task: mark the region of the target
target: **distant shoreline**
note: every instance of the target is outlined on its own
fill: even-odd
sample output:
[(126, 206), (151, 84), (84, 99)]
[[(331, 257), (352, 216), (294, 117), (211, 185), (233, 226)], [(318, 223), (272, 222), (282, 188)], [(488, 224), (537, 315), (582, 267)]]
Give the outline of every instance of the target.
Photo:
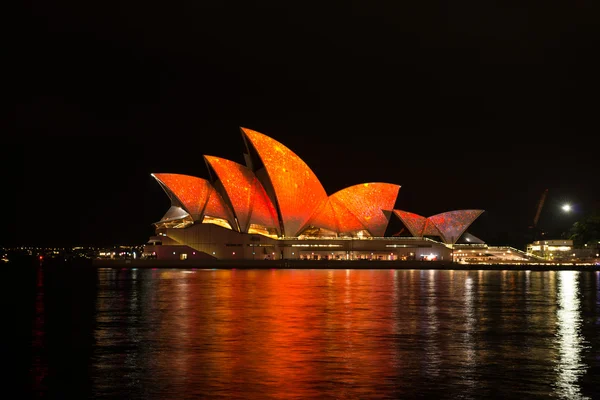
[(318, 260), (275, 260), (271, 261), (259, 260), (118, 260), (103, 260), (95, 259), (88, 262), (89, 266), (96, 268), (145, 269), (273, 269), (302, 269), (306, 270), (317, 269), (355, 269), (424, 270), (522, 270), (541, 271), (564, 270), (591, 271), (600, 271), (600, 265), (584, 264), (467, 264), (438, 261), (400, 261), (338, 260), (334, 261)]

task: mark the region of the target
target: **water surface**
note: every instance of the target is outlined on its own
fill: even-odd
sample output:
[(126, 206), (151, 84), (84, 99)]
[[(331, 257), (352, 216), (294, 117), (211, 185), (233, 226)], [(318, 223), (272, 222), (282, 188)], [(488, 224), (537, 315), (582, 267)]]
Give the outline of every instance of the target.
[(189, 398), (240, 399), (388, 399), (434, 398), (441, 399), (523, 398), (589, 399), (600, 398), (600, 274), (596, 272), (556, 271), (539, 272), (513, 271), (372, 270), (105, 270), (81, 272), (61, 272), (38, 269), (31, 327), (32, 341), (30, 383), (34, 395), (47, 398), (79, 398), (175, 399)]

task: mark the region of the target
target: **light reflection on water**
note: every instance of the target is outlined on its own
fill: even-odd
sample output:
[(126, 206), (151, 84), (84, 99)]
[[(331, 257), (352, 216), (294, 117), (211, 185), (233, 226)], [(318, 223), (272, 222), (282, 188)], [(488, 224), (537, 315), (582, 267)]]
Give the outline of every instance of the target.
[[(600, 310), (598, 273), (564, 271), (558, 272), (391, 270), (100, 270), (96, 280), (73, 281), (82, 295), (59, 302), (52, 299), (65, 293), (58, 278), (45, 280), (39, 291), (35, 320), (56, 322), (34, 324), (34, 370), (50, 377), (31, 383), (39, 393), (57, 397), (146, 399), (153, 398), (327, 399), (404, 398), (472, 399), (487, 398), (592, 398), (599, 395)], [(55, 339), (61, 335), (71, 335), (71, 341)], [(78, 300), (76, 313), (71, 309)]]
[(578, 284), (579, 272), (575, 271), (560, 271), (558, 278), (558, 301), (559, 307), (557, 311), (557, 339), (559, 343), (559, 357), (557, 367), (558, 377), (556, 385), (557, 394), (562, 398), (569, 399), (577, 399), (584, 398), (579, 387), (578, 382), (579, 377), (586, 372), (586, 365), (582, 364), (581, 353), (582, 349), (585, 345), (584, 339), (581, 336), (581, 322), (579, 292)]

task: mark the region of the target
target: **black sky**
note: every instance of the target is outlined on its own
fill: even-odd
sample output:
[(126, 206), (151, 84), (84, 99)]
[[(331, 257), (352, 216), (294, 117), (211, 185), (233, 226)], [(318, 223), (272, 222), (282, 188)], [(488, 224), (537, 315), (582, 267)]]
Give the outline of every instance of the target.
[[(167, 208), (169, 200), (149, 174), (153, 172), (183, 173), (209, 178), (201, 155), (215, 155), (243, 163), (240, 126), (258, 130), (285, 144), (307, 162), (330, 194), (353, 184), (378, 180), (402, 185), (396, 207), (425, 216), (457, 209), (475, 208), (487, 210), (473, 225), (473, 232), (491, 244), (520, 245), (543, 189), (550, 189), (540, 224), (558, 232), (598, 205), (599, 46), (598, 4), (590, 0), (567, 2), (528, 1), (398, 2), (251, 2), (31, 1), (11, 20), (6, 73), (9, 123), (2, 148), (8, 216), (0, 245), (75, 245), (143, 243)], [(576, 205), (576, 214), (560, 215), (557, 206), (565, 200)]]

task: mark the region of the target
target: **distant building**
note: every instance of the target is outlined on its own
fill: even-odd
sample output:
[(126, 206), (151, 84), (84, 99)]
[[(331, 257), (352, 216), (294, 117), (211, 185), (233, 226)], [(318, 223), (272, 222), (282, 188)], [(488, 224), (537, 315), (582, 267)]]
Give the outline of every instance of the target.
[(314, 173), (296, 154), (279, 142), (261, 133), (241, 127), (242, 136), (246, 146), (245, 165), (213, 156), (204, 156), (210, 179), (171, 173), (158, 173), (152, 174), (171, 200), (171, 206), (160, 220), (155, 223), (155, 233), (145, 246), (142, 256), (146, 258), (179, 259), (215, 258), (220, 259), (324, 259), (345, 260), (366, 259), (389, 260), (452, 260), (452, 246), (459, 243), (484, 244), (482, 240), (465, 231), (485, 211), (476, 209), (450, 211), (427, 217), (394, 208), (400, 187), (393, 183), (372, 182), (357, 184), (328, 195)]
[(572, 240), (564, 239), (557, 239), (553, 240), (539, 240), (527, 245), (527, 253), (537, 256), (549, 261), (566, 262), (576, 262), (580, 261), (593, 260), (598, 258), (598, 250), (587, 246), (587, 245), (583, 248), (575, 248)]
[(573, 256), (573, 241), (560, 239), (561, 240), (539, 240), (527, 245), (527, 253), (529, 253), (540, 257), (546, 260), (552, 261), (565, 260)]
[(115, 246), (100, 248), (96, 251), (98, 259), (135, 259), (141, 256), (144, 249), (143, 246), (117, 245)]

